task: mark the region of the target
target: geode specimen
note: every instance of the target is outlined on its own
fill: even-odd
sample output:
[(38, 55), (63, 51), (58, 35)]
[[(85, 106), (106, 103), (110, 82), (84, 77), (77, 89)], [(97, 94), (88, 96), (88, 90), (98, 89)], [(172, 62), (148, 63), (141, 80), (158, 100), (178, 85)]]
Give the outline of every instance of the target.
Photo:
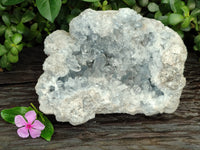
[(36, 91), (39, 96), (40, 110), (47, 114), (55, 114), (57, 120), (63, 122), (67, 121), (74, 125), (81, 124), (95, 117), (95, 114), (118, 113), (126, 113), (130, 114), (143, 113), (146, 115), (151, 115), (159, 113), (171, 113), (175, 111), (178, 106), (181, 93), (186, 81), (183, 75), (185, 61), (187, 56), (187, 52), (183, 42), (176, 32), (165, 26), (159, 21), (143, 17), (131, 9), (125, 8), (118, 11), (96, 11), (88, 9), (83, 12), (71, 21), (69, 33), (60, 30), (56, 31), (48, 36), (45, 41), (45, 52), (48, 56), (43, 65), (44, 72), (40, 77), (36, 86)]

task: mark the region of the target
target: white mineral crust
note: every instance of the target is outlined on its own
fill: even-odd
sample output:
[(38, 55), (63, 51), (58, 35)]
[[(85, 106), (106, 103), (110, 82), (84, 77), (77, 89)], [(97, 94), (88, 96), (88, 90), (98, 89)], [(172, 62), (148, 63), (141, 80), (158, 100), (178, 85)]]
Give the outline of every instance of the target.
[(69, 122), (73, 125), (82, 124), (95, 117), (95, 114), (120, 113), (125, 113), (133, 115), (138, 113), (142, 113), (146, 115), (151, 115), (159, 113), (172, 113), (177, 109), (182, 90), (185, 85), (186, 81), (183, 75), (185, 61), (187, 56), (187, 52), (183, 42), (179, 35), (171, 29), (165, 26), (159, 21), (143, 17), (127, 7), (116, 11), (96, 11), (88, 9), (83, 12), (71, 21), (69, 33), (61, 30), (55, 31), (46, 38), (44, 51), (48, 56), (43, 65), (44, 72), (40, 77), (36, 86), (36, 91), (39, 96), (40, 110), (47, 114), (55, 114), (57, 121)]

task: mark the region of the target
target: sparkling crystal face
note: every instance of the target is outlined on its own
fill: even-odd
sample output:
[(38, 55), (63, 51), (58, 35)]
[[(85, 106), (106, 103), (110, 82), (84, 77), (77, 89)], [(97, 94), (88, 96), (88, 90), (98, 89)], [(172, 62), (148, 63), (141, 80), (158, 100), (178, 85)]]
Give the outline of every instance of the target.
[[(101, 37), (97, 35), (94, 34), (87, 36), (87, 38), (80, 47), (79, 51), (74, 52), (73, 55), (74, 60), (66, 59), (66, 61), (69, 66), (69, 73), (63, 77), (59, 77), (57, 80), (57, 85), (63, 89), (63, 90), (67, 90), (67, 83), (69, 78), (75, 79), (80, 77), (86, 81), (81, 85), (82, 88), (87, 87), (90, 83), (88, 77), (93, 78), (102, 78), (107, 79), (108, 83), (112, 79), (116, 80), (126, 85), (130, 88), (135, 88), (135, 94), (141, 94), (141, 92), (154, 92), (156, 96), (160, 96), (164, 94), (161, 90), (158, 89), (155, 85), (151, 83), (151, 76), (149, 68), (149, 64), (153, 62), (152, 54), (148, 53), (145, 54), (149, 56), (141, 63), (137, 63), (137, 55), (134, 55), (137, 50), (130, 47), (126, 47), (125, 45), (121, 45), (110, 37)], [(144, 40), (140, 41), (143, 46), (152, 45), (151, 41), (153, 41), (154, 37), (153, 33), (150, 32), (148, 36), (144, 34)], [(49, 91), (54, 91), (55, 88), (51, 85)]]

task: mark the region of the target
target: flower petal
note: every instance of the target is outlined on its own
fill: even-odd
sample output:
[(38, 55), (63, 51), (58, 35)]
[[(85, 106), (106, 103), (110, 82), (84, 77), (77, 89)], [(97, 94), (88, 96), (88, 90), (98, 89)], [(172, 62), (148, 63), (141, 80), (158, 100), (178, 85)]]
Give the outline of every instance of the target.
[(15, 123), (17, 127), (21, 127), (26, 125), (26, 122), (23, 116), (19, 115), (18, 115), (16, 116), (15, 117)]
[(28, 129), (27, 129), (24, 127), (20, 128), (17, 130), (18, 135), (23, 138), (27, 138), (29, 136)]
[(44, 124), (42, 124), (39, 120), (35, 120), (33, 124), (32, 123), (32, 128), (39, 130), (44, 130), (45, 127)]
[(28, 123), (32, 124), (33, 122), (36, 118), (36, 114), (34, 110), (33, 110), (31, 111), (30, 111), (25, 114), (25, 118), (27, 119)]
[(30, 134), (32, 138), (35, 138), (40, 137), (41, 133), (41, 130), (39, 130), (31, 128), (32, 129), (29, 129)]

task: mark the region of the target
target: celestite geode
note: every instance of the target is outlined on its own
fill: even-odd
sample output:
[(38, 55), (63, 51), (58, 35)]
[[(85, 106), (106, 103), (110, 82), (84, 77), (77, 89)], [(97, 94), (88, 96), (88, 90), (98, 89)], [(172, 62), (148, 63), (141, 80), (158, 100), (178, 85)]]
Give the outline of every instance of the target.
[(159, 21), (143, 17), (127, 7), (118, 11), (96, 11), (88, 9), (83, 12), (71, 21), (69, 33), (61, 30), (55, 31), (46, 38), (44, 51), (48, 56), (43, 65), (44, 72), (40, 77), (36, 86), (36, 91), (39, 96), (40, 110), (47, 114), (55, 114), (57, 121), (68, 122), (74, 125), (81, 124), (95, 117), (95, 114), (118, 113), (126, 113), (131, 114), (142, 113), (146, 115), (151, 115), (159, 113), (171, 113), (175, 111), (178, 106), (181, 93), (186, 81), (183, 75), (185, 61), (187, 56), (187, 52), (183, 42), (176, 32), (165, 26)]

